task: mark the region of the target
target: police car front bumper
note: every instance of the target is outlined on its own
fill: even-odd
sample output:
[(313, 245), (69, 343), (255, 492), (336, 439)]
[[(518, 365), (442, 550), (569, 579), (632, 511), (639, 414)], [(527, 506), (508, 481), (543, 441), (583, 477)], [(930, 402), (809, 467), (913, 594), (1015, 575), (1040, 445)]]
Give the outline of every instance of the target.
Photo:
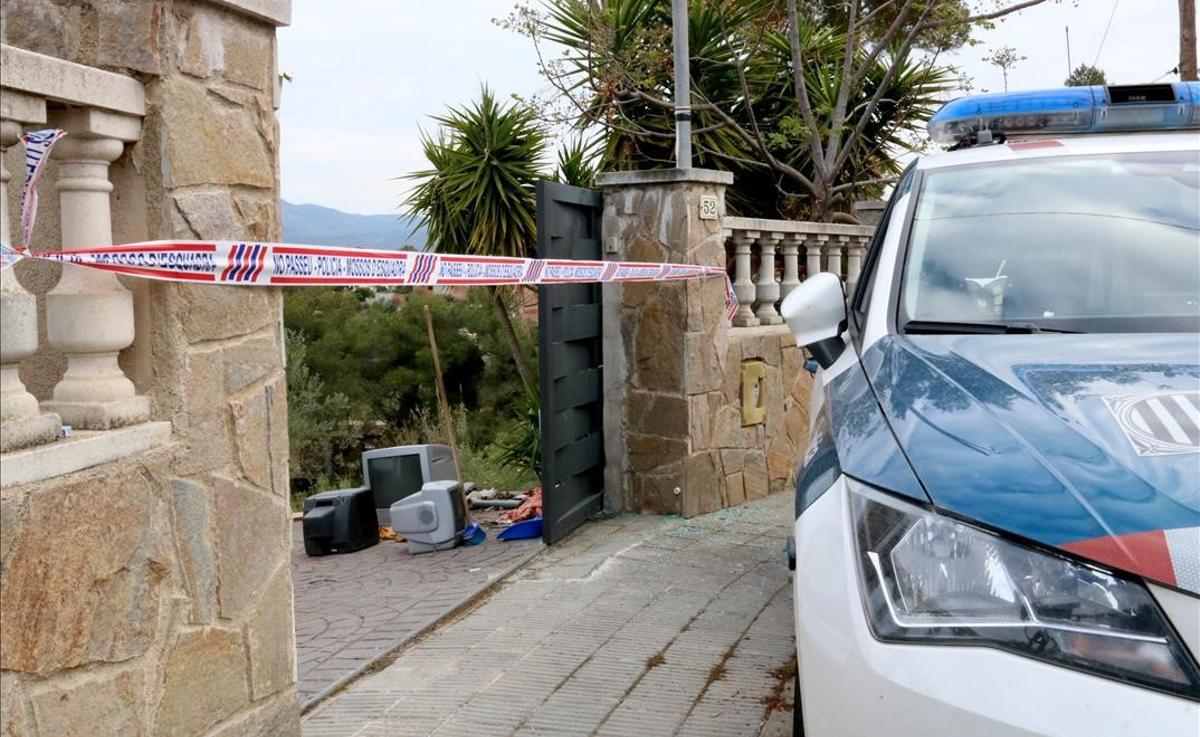
[(1100, 737), (1137, 734), (1194, 735), (1200, 722), (1200, 704), (1176, 697), (985, 647), (892, 644), (876, 641), (868, 626), (859, 587), (854, 542), (851, 536), (847, 484), (841, 479), (805, 511), (795, 523), (796, 566), (794, 592), (800, 687), (806, 737), (876, 734), (939, 736), (1085, 735)]

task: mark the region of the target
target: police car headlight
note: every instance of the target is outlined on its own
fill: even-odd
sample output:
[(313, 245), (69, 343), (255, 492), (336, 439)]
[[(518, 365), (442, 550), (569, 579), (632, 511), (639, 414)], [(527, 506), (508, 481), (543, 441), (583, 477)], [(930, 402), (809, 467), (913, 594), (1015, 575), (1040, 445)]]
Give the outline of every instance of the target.
[(873, 634), (880, 640), (913, 644), (986, 646), (1199, 700), (1200, 670), (1182, 645), (1144, 585), (1104, 569), (1009, 541), (992, 533), (899, 501), (852, 483), (851, 516), (857, 542), (864, 603)]

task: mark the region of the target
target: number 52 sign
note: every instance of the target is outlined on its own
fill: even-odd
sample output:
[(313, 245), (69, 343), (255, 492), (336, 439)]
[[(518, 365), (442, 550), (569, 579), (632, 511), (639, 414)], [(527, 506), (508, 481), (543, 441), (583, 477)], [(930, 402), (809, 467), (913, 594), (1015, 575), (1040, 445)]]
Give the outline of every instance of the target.
[(709, 220), (718, 219), (719, 215), (719, 201), (717, 197), (712, 195), (701, 195), (699, 203), (699, 217), (703, 220)]

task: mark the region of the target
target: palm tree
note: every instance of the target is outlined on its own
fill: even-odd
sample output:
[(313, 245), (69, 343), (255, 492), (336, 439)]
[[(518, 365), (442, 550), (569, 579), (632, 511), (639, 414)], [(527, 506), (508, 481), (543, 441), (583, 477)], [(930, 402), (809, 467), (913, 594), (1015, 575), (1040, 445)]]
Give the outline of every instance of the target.
[[(436, 135), (423, 135), (422, 145), (431, 168), (407, 175), (417, 183), (404, 205), (428, 227), (429, 238), (438, 250), (492, 256), (529, 257), (536, 238), (535, 182), (542, 177), (547, 137), (533, 110), (520, 103), (501, 104), (485, 85), (478, 101), (462, 108), (450, 108), (446, 115), (434, 118), (440, 127)], [(519, 342), (500, 287), (491, 286), (492, 301), (507, 338), (512, 356), (526, 392), (533, 395), (534, 380)]]

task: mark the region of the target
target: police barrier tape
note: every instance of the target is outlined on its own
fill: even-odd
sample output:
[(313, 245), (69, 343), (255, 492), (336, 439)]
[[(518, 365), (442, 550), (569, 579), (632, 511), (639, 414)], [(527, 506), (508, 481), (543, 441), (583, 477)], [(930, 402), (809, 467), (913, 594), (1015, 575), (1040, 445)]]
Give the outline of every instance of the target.
[(169, 281), (233, 285), (286, 286), (309, 285), (334, 286), (498, 286), (671, 281), (715, 277), (724, 277), (726, 316), (731, 318), (738, 304), (725, 268), (683, 264), (515, 258), (270, 243), (227, 241), (152, 241), (115, 246), (33, 253), (28, 248), (36, 215), (36, 187), (51, 148), (66, 133), (51, 129), (25, 133), (26, 180), (21, 203), (22, 247), (14, 249), (0, 242), (0, 268), (9, 268), (18, 260), (28, 258), (74, 264), (128, 275)]
[(738, 305), (724, 268), (685, 264), (514, 258), (269, 243), (218, 241), (155, 241), (118, 246), (38, 253), (4, 247), (4, 266), (26, 258), (73, 264), (124, 274), (160, 280), (231, 285), (286, 286), (492, 286), (675, 281), (719, 276), (726, 280), (726, 310), (730, 318)]

